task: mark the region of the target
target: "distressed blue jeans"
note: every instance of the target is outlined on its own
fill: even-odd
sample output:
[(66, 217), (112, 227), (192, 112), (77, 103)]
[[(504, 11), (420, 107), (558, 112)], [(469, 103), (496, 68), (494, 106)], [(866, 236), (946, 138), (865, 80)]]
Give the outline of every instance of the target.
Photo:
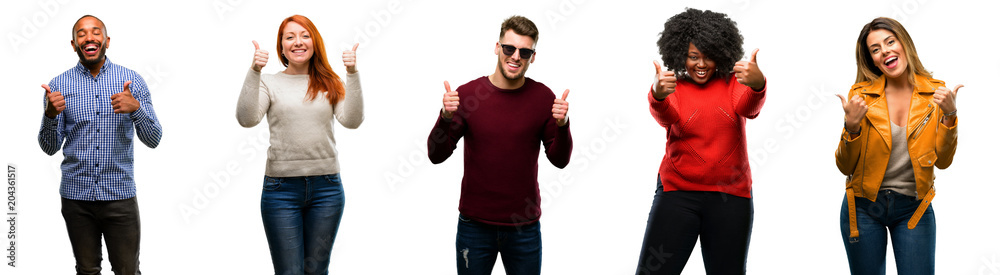
[(344, 209), (345, 198), (339, 174), (299, 177), (265, 177), (261, 199), (261, 214), (275, 272), (279, 275), (308, 274), (327, 274), (333, 245)]
[(457, 270), (459, 275), (491, 275), (499, 252), (507, 275), (539, 275), (541, 268), (542, 246), (539, 222), (516, 226), (502, 226), (490, 225), (477, 222), (460, 215), (458, 225), (456, 241)]

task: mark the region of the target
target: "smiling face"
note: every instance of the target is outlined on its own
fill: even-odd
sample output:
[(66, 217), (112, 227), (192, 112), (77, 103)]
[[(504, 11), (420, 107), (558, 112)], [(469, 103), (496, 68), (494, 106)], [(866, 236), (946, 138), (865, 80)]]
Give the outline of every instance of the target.
[(294, 65), (299, 66), (308, 64), (313, 54), (313, 47), (312, 36), (304, 27), (297, 23), (293, 22), (288, 22), (282, 32), (281, 41), (282, 49), (281, 51), (283, 56), (288, 60), (289, 65)]
[(907, 61), (905, 49), (896, 36), (892, 32), (882, 29), (878, 29), (870, 32), (867, 38), (867, 42), (869, 53), (874, 63), (887, 78), (897, 78), (904, 75), (907, 69)]
[(96, 18), (92, 17), (83, 17), (74, 26), (75, 36), (71, 43), (82, 64), (89, 66), (103, 63), (110, 40), (106, 35), (103, 23)]
[(716, 66), (715, 62), (704, 55), (697, 49), (693, 43), (689, 44), (688, 54), (685, 65), (688, 75), (692, 81), (698, 84), (705, 84), (710, 80), (716, 70)]
[(522, 48), (534, 49), (535, 42), (530, 36), (520, 35), (511, 30), (507, 30), (495, 47), (495, 52), (498, 57), (498, 69), (507, 80), (517, 80), (523, 78), (528, 68), (529, 64), (533, 62), (537, 53), (526, 59), (520, 58), (520, 50), (515, 51), (512, 55), (505, 55), (500, 44), (511, 45), (519, 49)]

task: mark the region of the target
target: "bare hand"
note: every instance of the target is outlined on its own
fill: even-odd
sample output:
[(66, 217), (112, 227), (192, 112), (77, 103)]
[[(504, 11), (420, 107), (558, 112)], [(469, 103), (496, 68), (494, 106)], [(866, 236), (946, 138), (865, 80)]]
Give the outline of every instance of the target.
[(674, 71), (662, 71), (660, 64), (654, 61), (655, 70), (656, 74), (654, 80), (654, 88), (653, 95), (655, 99), (662, 100), (666, 98), (666, 97), (675, 92), (676, 85), (677, 79)]
[(356, 65), (357, 60), (356, 55), (356, 51), (360, 43), (356, 43), (351, 50), (343, 52), (343, 61), (346, 68), (347, 72), (352, 74), (357, 72)]
[(59, 91), (52, 92), (47, 84), (42, 84), (41, 87), (45, 90), (46, 94), (47, 104), (45, 111), (45, 116), (53, 119), (61, 113), (65, 108), (65, 103), (64, 98)]
[(112, 104), (114, 113), (131, 113), (137, 110), (140, 106), (139, 102), (134, 98), (130, 91), (130, 87), (131, 81), (126, 81), (123, 88), (123, 92), (118, 93), (111, 96)]
[(860, 132), (860, 124), (867, 112), (868, 107), (860, 95), (855, 95), (849, 102), (841, 95), (837, 94), (841, 101), (845, 114), (845, 126), (848, 131), (853, 132)]
[(258, 43), (254, 39), (253, 43), (255, 47), (254, 61), (253, 62), (252, 69), (259, 72), (267, 64), (268, 60), (268, 52), (265, 50), (261, 50)]
[(952, 91), (943, 86), (938, 87), (935, 91), (933, 98), (933, 102), (939, 105), (942, 112), (946, 113), (951, 113), (957, 110), (956, 101), (957, 93), (960, 88), (964, 87), (964, 85), (958, 84)]
[(563, 94), (561, 98), (555, 98), (552, 111), (553, 115), (553, 118), (557, 119), (557, 125), (562, 126), (566, 125), (567, 121), (567, 115), (569, 102), (565, 101), (569, 93), (569, 89), (566, 89)]
[(443, 97), (443, 105), (442, 114), (444, 117), (449, 119), (452, 118), (454, 112), (456, 112), (460, 103), (459, 100), (460, 100), (458, 92), (451, 89), (450, 84), (446, 81), (444, 81), (444, 85), (446, 89), (446, 92)]
[(751, 88), (756, 91), (763, 89), (765, 84), (765, 79), (757, 64), (756, 57), (759, 49), (755, 49), (751, 57), (750, 61), (740, 61), (736, 63), (733, 69), (734, 74), (736, 77), (738, 82)]

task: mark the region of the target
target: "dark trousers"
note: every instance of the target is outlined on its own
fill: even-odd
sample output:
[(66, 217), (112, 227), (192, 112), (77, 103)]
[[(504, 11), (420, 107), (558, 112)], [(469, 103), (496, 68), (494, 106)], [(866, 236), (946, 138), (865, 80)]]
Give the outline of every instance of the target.
[(753, 218), (753, 207), (751, 199), (717, 192), (676, 191), (664, 192), (659, 179), (648, 221), (636, 274), (680, 274), (700, 235), (702, 252), (706, 273), (710, 275), (723, 274), (747, 274), (745, 270)]
[(114, 274), (141, 274), (138, 268), (139, 264), (140, 221), (136, 197), (134, 197), (129, 199), (110, 201), (81, 201), (62, 198), (62, 214), (66, 222), (68, 233), (76, 262), (76, 274), (83, 275), (100, 274), (101, 270), (102, 252), (101, 240), (103, 235)]

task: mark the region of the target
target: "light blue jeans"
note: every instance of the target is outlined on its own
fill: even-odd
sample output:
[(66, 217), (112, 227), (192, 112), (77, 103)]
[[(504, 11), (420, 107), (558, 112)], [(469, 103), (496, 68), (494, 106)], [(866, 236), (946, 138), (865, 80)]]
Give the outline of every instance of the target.
[(331, 252), (344, 209), (345, 198), (339, 174), (299, 177), (282, 177), (276, 178), (265, 176), (261, 200), (261, 214), (275, 272), (279, 275), (306, 274), (328, 274)]
[(846, 195), (842, 205), (841, 218), (841, 231), (852, 275), (882, 275), (886, 274), (886, 251), (887, 243), (891, 239), (898, 274), (918, 275), (927, 274), (934, 274), (936, 231), (935, 218), (933, 208), (929, 206), (914, 229), (908, 229), (907, 223), (921, 202), (914, 197), (887, 190), (881, 190), (875, 202), (859, 197), (855, 199), (856, 204), (858, 228), (860, 235), (858, 242), (853, 243), (849, 241), (850, 230), (849, 225), (849, 211)]

